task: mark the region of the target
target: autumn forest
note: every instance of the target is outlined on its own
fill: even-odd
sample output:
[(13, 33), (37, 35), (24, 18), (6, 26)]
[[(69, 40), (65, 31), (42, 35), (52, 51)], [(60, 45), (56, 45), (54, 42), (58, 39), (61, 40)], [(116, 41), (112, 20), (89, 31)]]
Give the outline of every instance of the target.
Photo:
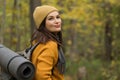
[(60, 10), (60, 14), (63, 22), (62, 24), (62, 28), (64, 44), (64, 51), (67, 63), (66, 66), (65, 80), (120, 80), (120, 27), (120, 0), (0, 0), (0, 44), (2, 44), (14, 51), (21, 51), (28, 47), (30, 44), (30, 39), (34, 31), (34, 27), (35, 25), (32, 16), (33, 11), (36, 6), (43, 5), (52, 5), (59, 9)]

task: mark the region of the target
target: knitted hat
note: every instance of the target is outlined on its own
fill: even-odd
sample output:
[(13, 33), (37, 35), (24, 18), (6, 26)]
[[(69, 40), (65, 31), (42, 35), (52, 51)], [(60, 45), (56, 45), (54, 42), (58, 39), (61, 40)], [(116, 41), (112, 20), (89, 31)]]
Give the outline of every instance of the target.
[(42, 22), (49, 13), (53, 11), (58, 11), (58, 9), (54, 8), (56, 7), (45, 5), (41, 6), (36, 7), (33, 13), (33, 18), (38, 29), (39, 27), (40, 26)]

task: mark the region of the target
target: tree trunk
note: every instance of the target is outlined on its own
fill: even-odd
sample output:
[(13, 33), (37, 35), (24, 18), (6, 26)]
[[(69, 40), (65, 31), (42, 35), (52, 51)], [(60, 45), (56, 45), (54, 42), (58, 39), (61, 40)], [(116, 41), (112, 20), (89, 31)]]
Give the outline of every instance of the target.
[(14, 2), (12, 12), (12, 22), (10, 26), (10, 42), (9, 46), (14, 45), (12, 44), (16, 44), (15, 41), (16, 35), (15, 31), (16, 23), (17, 18), (16, 20), (17, 16), (16, 11), (17, 1), (18, 0), (14, 0)]
[(70, 54), (71, 61), (72, 60), (76, 60), (77, 58), (78, 53), (77, 55), (78, 52), (77, 47), (78, 40), (77, 42), (77, 35), (76, 28), (75, 23), (76, 25), (76, 20), (70, 20), (71, 27), (70, 25), (71, 29), (70, 27), (68, 34), (69, 32), (69, 40), (71, 40), (70, 50), (68, 51)]
[(4, 0), (3, 3), (3, 11), (2, 22), (0, 26), (0, 43), (4, 43), (4, 36), (3, 38), (4, 34), (4, 31), (3, 33), (4, 29), (6, 20), (6, 0)]
[(30, 24), (31, 30), (31, 34), (32, 36), (35, 26), (36, 26), (33, 20), (33, 12), (36, 6), (40, 6), (41, 2), (41, 0), (30, 0)]
[(106, 18), (105, 27), (105, 57), (107, 61), (113, 60), (112, 59), (112, 19), (110, 13), (111, 15), (111, 12), (112, 8), (110, 3), (106, 3), (105, 8), (104, 6), (105, 14), (105, 20)]
[(77, 52), (77, 34), (75, 24), (76, 24), (76, 20), (71, 20), (71, 24), (72, 26), (70, 32), (71, 34), (71, 38), (72, 42), (71, 51), (74, 51), (72, 52), (76, 54)]
[(105, 27), (105, 52), (106, 56), (105, 54), (107, 60), (109, 61), (112, 60), (112, 54), (111, 56), (112, 52), (112, 31), (111, 20), (109, 20), (111, 19), (107, 20)]
[(17, 43), (16, 44), (16, 51), (20, 50), (21, 37), (20, 30), (20, 21), (19, 21), (21, 17), (20, 16), (20, 9), (21, 9), (20, 5), (20, 1), (18, 0), (17, 2), (17, 6), (16, 7), (18, 12), (17, 16), (16, 14), (17, 19), (16, 32)]

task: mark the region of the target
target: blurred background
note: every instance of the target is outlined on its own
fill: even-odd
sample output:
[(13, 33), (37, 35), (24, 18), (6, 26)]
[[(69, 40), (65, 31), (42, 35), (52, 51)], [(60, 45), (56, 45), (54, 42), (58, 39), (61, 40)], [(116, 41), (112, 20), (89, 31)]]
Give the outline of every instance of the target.
[(64, 50), (67, 62), (66, 74), (65, 75), (65, 80), (120, 80), (120, 27), (120, 0), (0, 0), (0, 44), (2, 44), (11, 49), (15, 51), (21, 51), (28, 47), (30, 44), (30, 40), (32, 32), (33, 34), (35, 24), (34, 24), (32, 16), (33, 11), (36, 6), (43, 5), (45, 4), (54, 6), (60, 10), (61, 17), (63, 21), (62, 28), (63, 28)]

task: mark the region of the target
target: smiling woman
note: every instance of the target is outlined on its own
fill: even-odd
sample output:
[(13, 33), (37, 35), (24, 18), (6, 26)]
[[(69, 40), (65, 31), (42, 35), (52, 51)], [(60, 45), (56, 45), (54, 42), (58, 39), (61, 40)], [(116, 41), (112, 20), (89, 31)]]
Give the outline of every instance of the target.
[(58, 11), (54, 11), (54, 12), (49, 13), (46, 19), (46, 27), (49, 31), (53, 32), (57, 32), (61, 31), (61, 22), (62, 22), (59, 14)]
[(37, 43), (39, 43), (39, 44), (35, 49), (32, 54), (31, 60), (34, 65), (35, 65), (36, 71), (35, 75), (33, 80), (64, 80), (65, 64), (65, 60), (63, 52), (61, 47), (63, 46), (62, 41), (62, 36), (61, 25), (62, 21), (60, 17), (59, 11), (55, 7), (46, 5), (42, 5), (44, 6), (39, 6), (35, 8), (33, 15), (34, 20), (36, 25), (36, 29), (31, 39), (31, 44), (33, 45)]

